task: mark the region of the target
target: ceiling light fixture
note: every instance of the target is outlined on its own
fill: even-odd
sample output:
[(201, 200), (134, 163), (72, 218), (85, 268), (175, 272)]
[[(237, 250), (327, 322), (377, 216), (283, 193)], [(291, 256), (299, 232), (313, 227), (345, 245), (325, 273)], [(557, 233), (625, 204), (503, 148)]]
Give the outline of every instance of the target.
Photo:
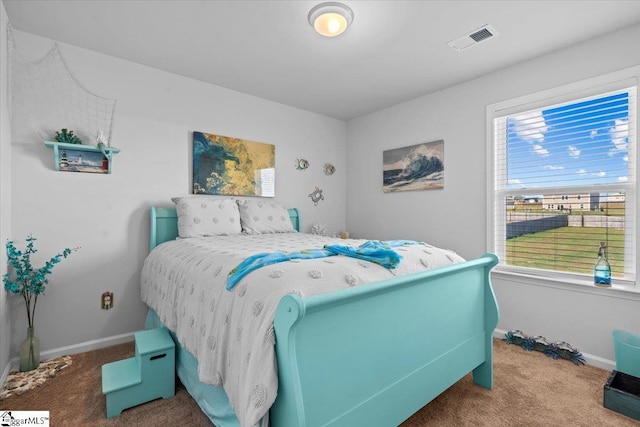
[(308, 16), (309, 22), (320, 35), (327, 37), (334, 37), (343, 33), (351, 23), (354, 17), (352, 9), (342, 3), (334, 2), (325, 2), (318, 5), (311, 9)]

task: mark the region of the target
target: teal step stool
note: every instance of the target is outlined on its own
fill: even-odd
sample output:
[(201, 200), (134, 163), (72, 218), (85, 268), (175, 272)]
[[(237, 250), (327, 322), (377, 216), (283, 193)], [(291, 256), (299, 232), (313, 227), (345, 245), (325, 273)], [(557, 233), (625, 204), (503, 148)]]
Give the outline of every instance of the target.
[(135, 357), (106, 364), (102, 366), (102, 393), (106, 395), (106, 417), (111, 418), (117, 416), (125, 409), (159, 398), (169, 398), (175, 396), (175, 345), (167, 329), (163, 327), (135, 333)]

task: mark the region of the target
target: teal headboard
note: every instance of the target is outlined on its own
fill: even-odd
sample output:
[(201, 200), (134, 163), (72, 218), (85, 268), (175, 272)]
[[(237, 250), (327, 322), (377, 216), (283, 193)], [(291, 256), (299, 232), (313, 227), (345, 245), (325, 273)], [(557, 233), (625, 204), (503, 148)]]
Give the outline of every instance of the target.
[[(150, 226), (150, 238), (149, 245), (150, 251), (158, 245), (166, 241), (173, 240), (178, 236), (177, 219), (176, 208), (171, 208), (151, 207), (150, 210), (151, 219)], [(288, 210), (291, 221), (295, 230), (300, 231), (300, 219), (298, 210), (296, 208), (288, 209)]]

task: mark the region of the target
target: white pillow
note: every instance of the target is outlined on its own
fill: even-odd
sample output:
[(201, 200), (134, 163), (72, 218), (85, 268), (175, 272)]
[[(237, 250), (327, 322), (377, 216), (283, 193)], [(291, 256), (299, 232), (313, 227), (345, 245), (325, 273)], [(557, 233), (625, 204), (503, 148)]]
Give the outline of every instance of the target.
[(217, 198), (199, 195), (176, 197), (171, 199), (175, 203), (178, 219), (178, 233), (180, 238), (211, 236), (222, 235), (233, 235), (241, 233), (241, 228), (239, 211), (238, 206), (234, 199), (227, 199)]
[(240, 216), (243, 232), (250, 234), (275, 233), (282, 232), (295, 232), (295, 230), (289, 216), (288, 210), (281, 204), (273, 201), (251, 200), (237, 200), (240, 211)]

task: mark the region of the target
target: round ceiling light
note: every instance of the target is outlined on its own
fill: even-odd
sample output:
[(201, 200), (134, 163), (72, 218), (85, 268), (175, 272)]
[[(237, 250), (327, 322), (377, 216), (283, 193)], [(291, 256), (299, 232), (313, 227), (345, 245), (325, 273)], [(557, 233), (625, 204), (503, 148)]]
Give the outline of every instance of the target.
[(335, 2), (325, 2), (318, 5), (311, 9), (308, 16), (309, 22), (319, 34), (328, 37), (334, 37), (343, 33), (351, 23), (354, 17), (353, 11), (347, 6), (343, 4)]

